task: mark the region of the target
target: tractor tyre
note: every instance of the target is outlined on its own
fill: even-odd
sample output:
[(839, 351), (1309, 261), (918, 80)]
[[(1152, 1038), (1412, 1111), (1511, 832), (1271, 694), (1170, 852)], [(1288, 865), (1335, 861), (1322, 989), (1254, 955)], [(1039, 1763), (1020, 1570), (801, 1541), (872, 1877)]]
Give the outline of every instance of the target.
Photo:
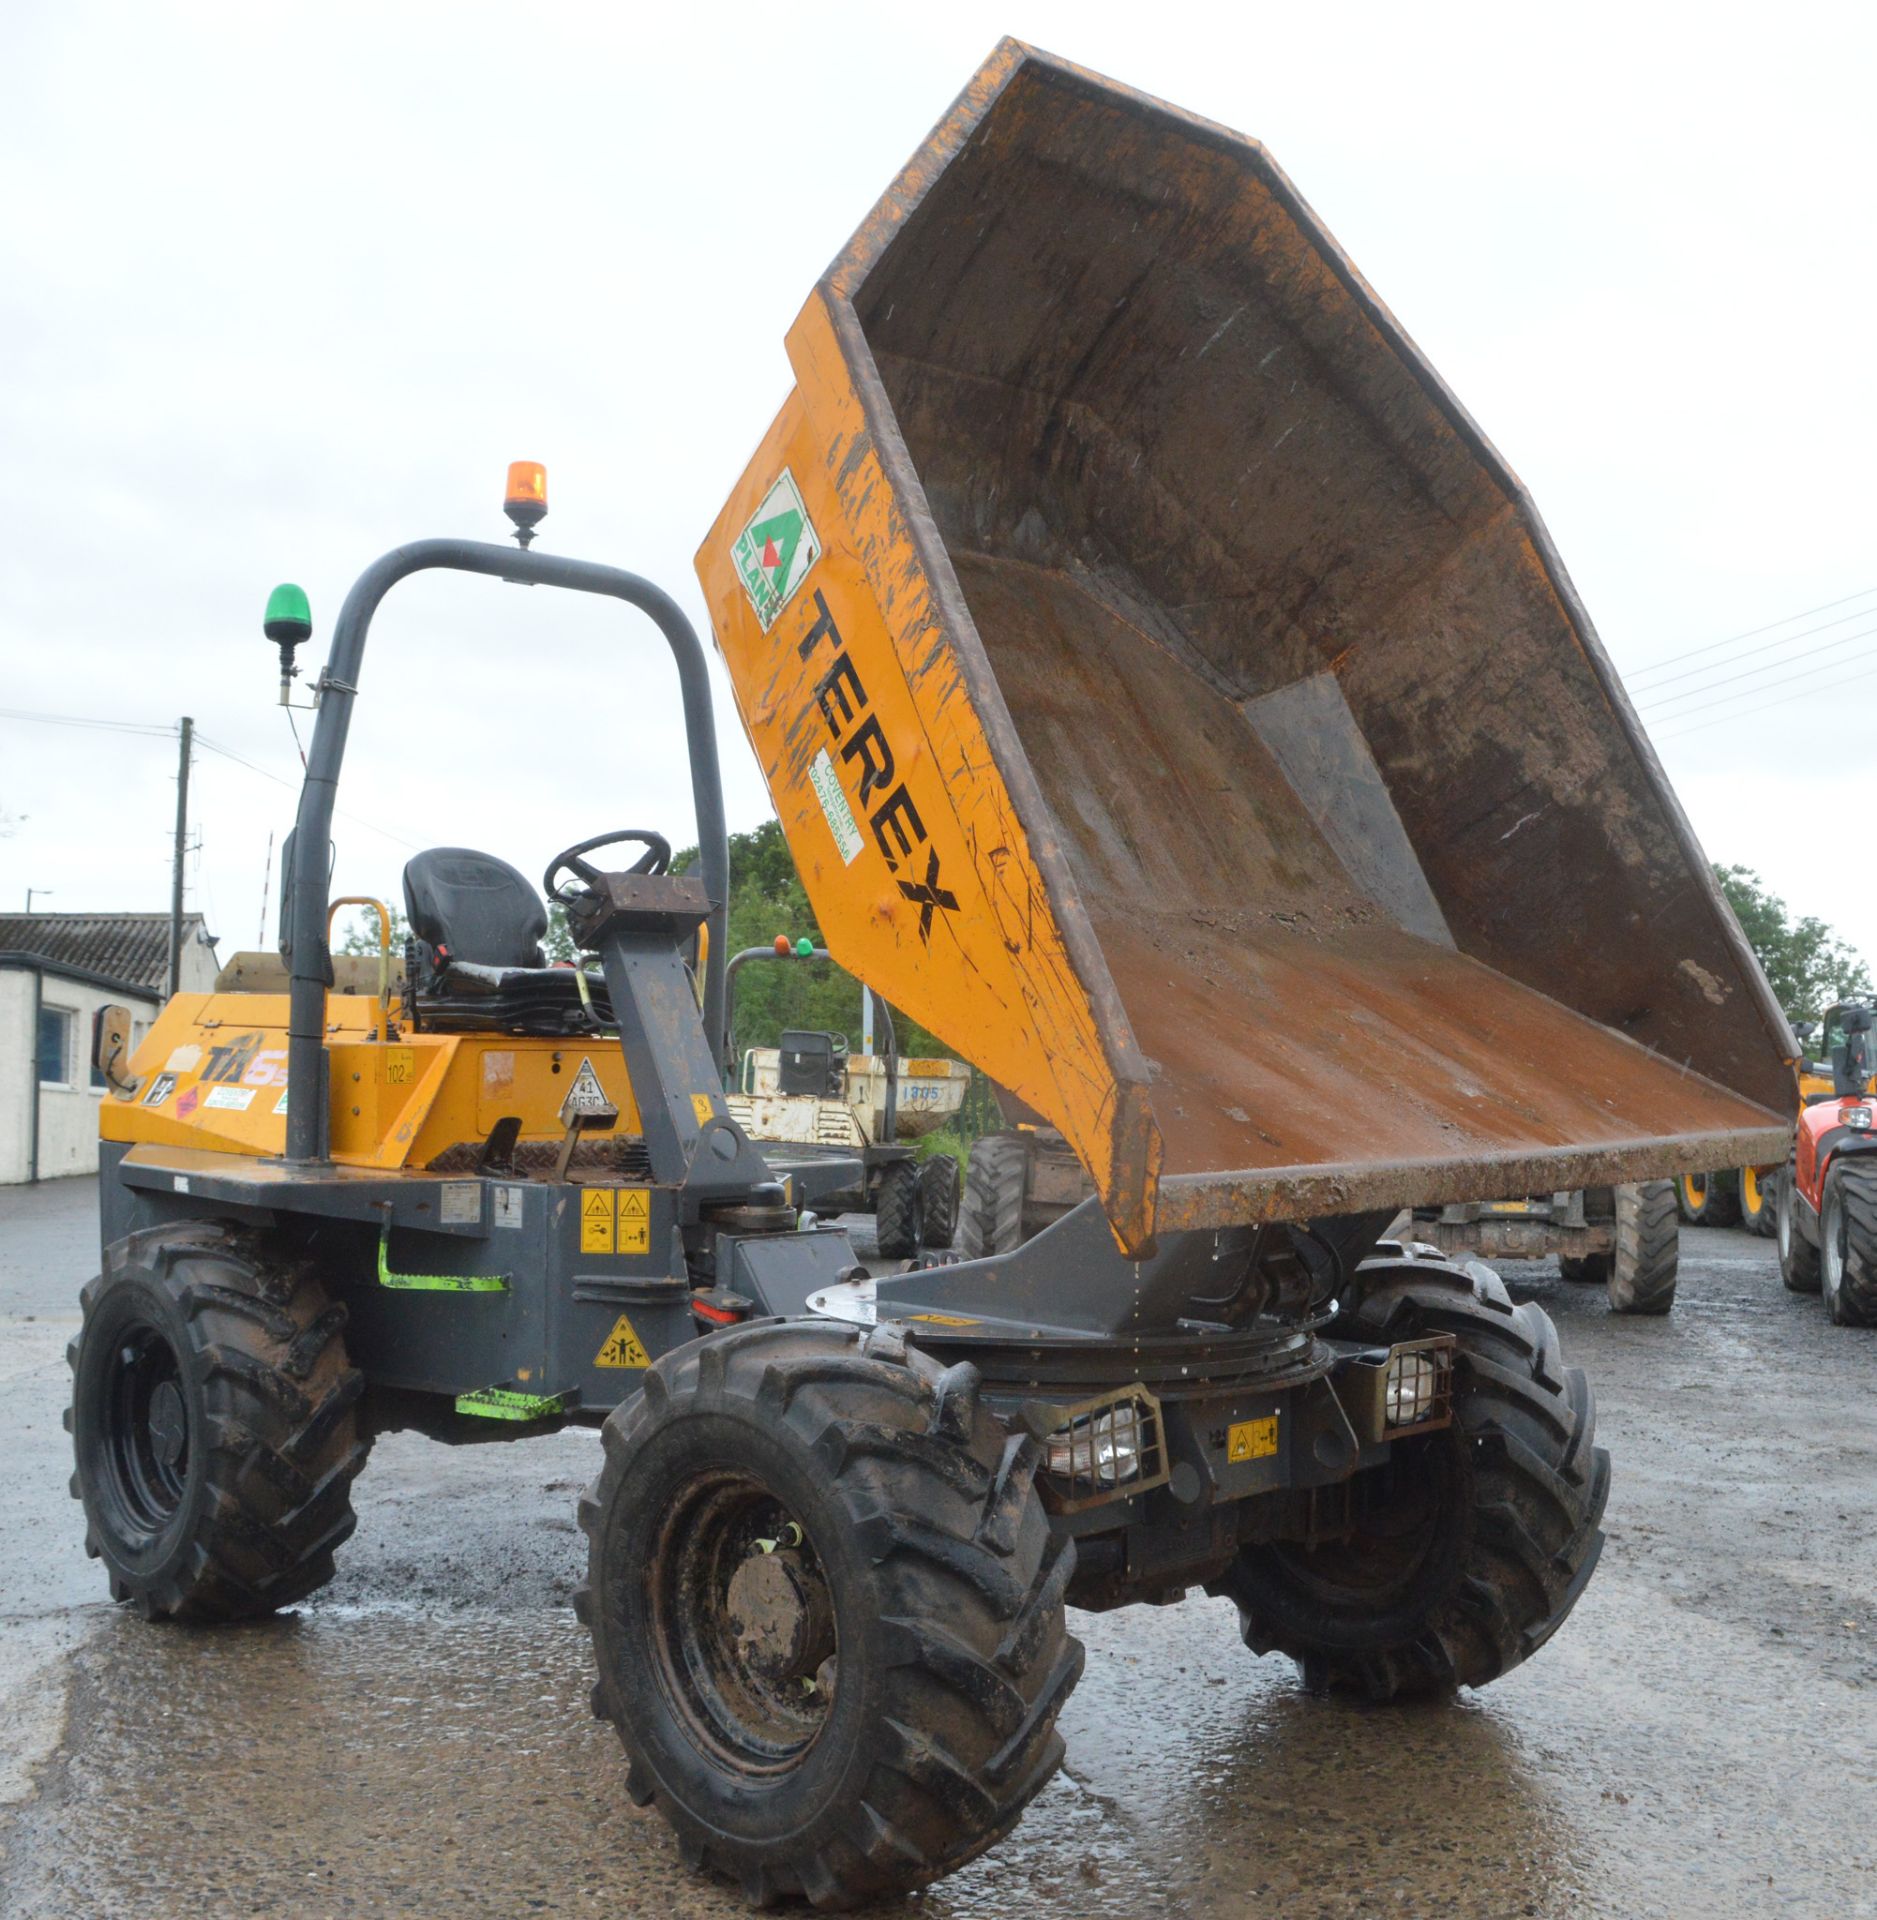
[(1738, 1197), (1731, 1184), (1733, 1177), (1732, 1172), (1686, 1174), (1673, 1183), (1675, 1200), (1680, 1219), (1687, 1224), (1720, 1227), (1732, 1225), (1739, 1217)]
[(1312, 1692), (1352, 1691), (1380, 1701), (1486, 1685), (1531, 1655), (1559, 1628), (1588, 1583), (1603, 1544), (1600, 1522), (1609, 1490), (1609, 1455), (1594, 1444), (1594, 1400), (1582, 1370), (1562, 1364), (1557, 1332), (1540, 1308), (1514, 1304), (1496, 1277), (1419, 1267), (1369, 1274), (1370, 1288), (1332, 1327), (1333, 1336), (1377, 1345), (1448, 1332), (1458, 1338), (1452, 1426), (1394, 1443), (1389, 1460), (1351, 1482), (1352, 1531), (1311, 1546), (1293, 1540), (1246, 1547), (1214, 1589), (1238, 1603), (1244, 1641), (1255, 1653), (1288, 1653)]
[(330, 1299), (307, 1260), (269, 1254), (257, 1236), (212, 1221), (142, 1230), (106, 1249), (102, 1272), (81, 1290), (82, 1329), (67, 1349), (75, 1386), (66, 1419), (77, 1459), (70, 1490), (85, 1505), (87, 1553), (104, 1561), (113, 1600), (135, 1603), (145, 1617), (209, 1623), (260, 1616), (302, 1599), (333, 1578), (333, 1552), (355, 1529), (349, 1490), (370, 1449), (357, 1412), (364, 1377), (349, 1365), (342, 1336), (347, 1310)]
[(959, 1162), (951, 1153), (940, 1152), (931, 1156), (919, 1166), (920, 1231), (922, 1244), (926, 1249), (947, 1250), (952, 1246), (958, 1224), (962, 1179)]
[(909, 1259), (920, 1251), (921, 1193), (919, 1170), (915, 1162), (907, 1158), (888, 1161), (881, 1169), (874, 1197), (874, 1212), (878, 1253), (882, 1260)]
[(1820, 1250), (1805, 1237), (1797, 1222), (1798, 1187), (1796, 1179), (1796, 1147), (1778, 1181), (1776, 1196), (1776, 1236), (1782, 1281), (1788, 1291), (1806, 1294), (1820, 1292), (1822, 1283)]
[(1558, 1255), (1558, 1263), (1561, 1276), (1565, 1281), (1576, 1284), (1605, 1285), (1609, 1277), (1610, 1255), (1603, 1253), (1593, 1253), (1585, 1256)]
[(604, 1464), (579, 1506), (589, 1570), (574, 1599), (598, 1660), (593, 1711), (613, 1724), (627, 1753), (629, 1797), (659, 1806), (688, 1864), (736, 1879), (754, 1905), (800, 1894), (820, 1908), (845, 1907), (911, 1890), (955, 1869), (1005, 1836), (1063, 1759), (1055, 1719), (1081, 1672), (1085, 1653), (1064, 1622), (1073, 1543), (1053, 1533), (1035, 1485), (1041, 1444), (1006, 1430), (979, 1398), (978, 1372), (966, 1362), (945, 1370), (889, 1331), (771, 1322), (715, 1334), (662, 1357), (603, 1428)]
[(1859, 1156), (1837, 1161), (1828, 1171), (1823, 1197), (1820, 1270), (1821, 1293), (1828, 1316), (1835, 1325), (1877, 1325), (1877, 1165)]
[(1736, 1173), (1740, 1223), (1748, 1232), (1764, 1237), (1772, 1236), (1776, 1230), (1776, 1174), (1751, 1167), (1743, 1167)]
[(1679, 1228), (1675, 1182), (1663, 1180), (1616, 1188), (1616, 1247), (1609, 1268), (1608, 1295), (1612, 1311), (1623, 1314), (1665, 1315), (1673, 1308), (1678, 1272)]
[(1022, 1134), (1014, 1131), (983, 1135), (973, 1144), (965, 1173), (958, 1246), (967, 1260), (1013, 1252), (1024, 1242), (1023, 1215), (1029, 1172), (1029, 1145)]

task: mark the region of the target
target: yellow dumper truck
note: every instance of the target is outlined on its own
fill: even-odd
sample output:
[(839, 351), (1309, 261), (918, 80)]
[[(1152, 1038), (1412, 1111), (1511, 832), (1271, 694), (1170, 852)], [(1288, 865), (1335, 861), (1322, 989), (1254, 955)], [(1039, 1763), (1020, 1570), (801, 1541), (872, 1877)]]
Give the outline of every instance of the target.
[[(837, 1228), (804, 1229), (721, 1093), (726, 842), (702, 649), (677, 604), (640, 575), (529, 549), (443, 538), (395, 548), (359, 577), (332, 634), (287, 877), (278, 982), (172, 1000), (103, 1103), (102, 1265), (73, 1348), (76, 1491), (113, 1594), (154, 1618), (229, 1621), (299, 1600), (329, 1579), (373, 1434), (407, 1425), (450, 1439), (598, 1424), (604, 1462), (577, 1509), (590, 1554), (578, 1601), (633, 1799), (659, 1806), (691, 1862), (738, 1879), (752, 1900), (848, 1905), (933, 1880), (1002, 1838), (1062, 1759), (1058, 1717), (1083, 1664), (1066, 1610), (1229, 1594), (1252, 1650), (1291, 1655), (1308, 1685), (1385, 1700), (1492, 1682), (1560, 1628), (1596, 1566), (1609, 1473), (1586, 1385), (1545, 1317), (1481, 1273), (1382, 1239), (1402, 1203), (1626, 1183), (1784, 1153), (1791, 1044), (1528, 496), (1261, 146), (1010, 41), (999, 46), (812, 290), (787, 340), (795, 385), (698, 551), (698, 571), (741, 714), (832, 955), (1042, 1117), (1075, 1150), (1096, 1192), (1010, 1253), (870, 1275)], [(405, 879), (415, 946), (401, 991), (334, 978), (327, 936), (331, 812), (374, 608), (407, 575), (438, 567), (610, 596), (650, 617), (679, 667), (701, 860), (679, 877), (656, 825), (577, 839), (543, 875), (590, 965), (542, 966), (543, 896), (507, 863), (455, 846), (417, 856)], [(545, 509), (544, 482), (524, 468), (509, 505), (525, 540)], [(283, 600), (267, 624), (290, 675), (306, 611)], [(604, 719), (569, 715), (589, 761)]]

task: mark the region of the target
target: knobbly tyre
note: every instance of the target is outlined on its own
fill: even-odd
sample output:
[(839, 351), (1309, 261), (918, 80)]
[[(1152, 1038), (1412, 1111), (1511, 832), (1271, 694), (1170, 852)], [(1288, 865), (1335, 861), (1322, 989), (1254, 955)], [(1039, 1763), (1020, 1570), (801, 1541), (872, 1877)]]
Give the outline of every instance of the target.
[[(1863, 1003), (1842, 1003), (1827, 1011), (1822, 1059), (1805, 1061), (1800, 1084), (1802, 1102), (1786, 1168), (1776, 1190), (1777, 1238), (1783, 1282), (1792, 1291), (1821, 1293), (1829, 1318), (1837, 1325), (1877, 1325), (1877, 1114), (1872, 1099), (1872, 1010)], [(1817, 1084), (1823, 1075), (1831, 1076), (1828, 1089)]]
[[(1787, 1035), (1526, 495), (1258, 146), (1010, 42), (999, 47), (813, 293), (788, 341), (797, 384), (698, 556), (739, 707), (833, 956), (1018, 1097), (1075, 1148), (1095, 1195), (1008, 1255), (867, 1278), (840, 1232), (796, 1221), (719, 1092), (727, 852), (702, 648), (667, 594), (617, 569), (459, 540), (399, 547), (360, 576), (332, 637), (289, 867), (280, 989), (176, 996), (128, 1064), (106, 1043), (102, 1260), (73, 1350), (76, 1489), (114, 1594), (153, 1616), (217, 1623), (292, 1603), (328, 1580), (372, 1434), (405, 1424), (454, 1440), (602, 1423), (604, 1466), (578, 1507), (590, 1554), (578, 1599), (634, 1800), (659, 1806), (690, 1861), (738, 1879), (751, 1897), (842, 1905), (931, 1881), (1003, 1836), (1061, 1759), (1057, 1718), (1083, 1661), (1064, 1609), (1229, 1593), (1253, 1649), (1291, 1654), (1311, 1684), (1386, 1699), (1490, 1682), (1558, 1629), (1596, 1565), (1608, 1475), (1587, 1387), (1544, 1316), (1479, 1272), (1381, 1241), (1388, 1213), (1456, 1190), (1516, 1195), (1764, 1161), (1782, 1132)], [(418, 857), (405, 878), (415, 942), (403, 989), (333, 970), (325, 849), (371, 614), (396, 581), (436, 567), (614, 596), (650, 615), (679, 666), (700, 870), (674, 878), (654, 828), (579, 842), (545, 875), (593, 969), (539, 967), (540, 899), (511, 867), (457, 848)], [(279, 595), (268, 625), (289, 669), (306, 610)], [(510, 508), (531, 537), (545, 488), (524, 466)]]

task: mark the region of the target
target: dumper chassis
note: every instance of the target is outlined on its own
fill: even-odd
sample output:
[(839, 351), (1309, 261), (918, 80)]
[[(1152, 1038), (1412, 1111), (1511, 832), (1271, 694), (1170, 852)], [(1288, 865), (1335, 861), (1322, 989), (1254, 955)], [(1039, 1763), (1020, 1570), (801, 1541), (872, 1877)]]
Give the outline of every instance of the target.
[[(1777, 1014), (1661, 788), (1528, 503), (1258, 148), (1030, 50), (1005, 43), (805, 310), (790, 341), (799, 382), (699, 555), (739, 707), (825, 935), (838, 958), (1059, 1129), (1096, 1191), (1010, 1253), (870, 1275), (838, 1228), (803, 1228), (724, 1102), (727, 851), (709, 681), (695, 632), (645, 578), (529, 550), (544, 480), (510, 490), (523, 547), (421, 540), (385, 555), (343, 607), (319, 685), (296, 830), (285, 856), (281, 990), (175, 995), (133, 1057), (102, 1042), (101, 1269), (73, 1346), (75, 1490), (112, 1593), (151, 1617), (212, 1623), (258, 1615), (317, 1591), (352, 1528), (351, 1489), (374, 1436), (401, 1426), (452, 1442), (600, 1427), (603, 1464), (579, 1503), (596, 1711), (616, 1728), (628, 1790), (671, 1822), (687, 1859), (748, 1892), (840, 1907), (916, 1888), (1007, 1833), (1062, 1759), (1057, 1725), (1083, 1659), (1068, 1607), (1164, 1603), (1196, 1588), (1231, 1596), (1253, 1650), (1286, 1653), (1313, 1687), (1381, 1701), (1493, 1681), (1545, 1643), (1583, 1592), (1601, 1549), (1608, 1461), (1584, 1377), (1488, 1270), (1382, 1237), (1400, 1199), (1424, 1202), (1459, 1174), (1523, 1193), (1766, 1159), (1776, 1141)], [(1488, 597), (1440, 635), (1476, 634), (1512, 698), (1585, 717), (1562, 807), (1593, 760), (1626, 786), (1622, 857), (1589, 819), (1568, 842), (1585, 934), (1560, 957), (1548, 939), (1521, 951), (1518, 888), (1546, 875), (1500, 821), (1540, 803), (1531, 768), (1465, 759), (1436, 792), (1411, 721), (1398, 786), (1430, 863), (1453, 844), (1413, 810), (1455, 796), (1486, 824), (1446, 886), (1443, 922), (1372, 760), (1342, 854), (1309, 815), (1335, 809), (1354, 711), (1306, 660), (1257, 735), (1176, 648), (1130, 664), (1159, 611), (1114, 620), (1058, 523), (995, 486), (960, 518), (977, 456), (916, 479), (906, 422), (956, 426), (986, 406), (993, 441), (1067, 484), (1137, 472), (1145, 455), (1067, 444), (1091, 411), (958, 384), (918, 349), (941, 289), (947, 340), (972, 351), (1022, 345), (1036, 378), (1109, 378), (1118, 401), (1193, 423), (1136, 518), (1097, 500), (1082, 551), (1141, 533), (1156, 567), (1187, 537), (1165, 489), (1245, 451), (1218, 427), (1352, 357), (1361, 454), (1284, 434), (1327, 461), (1294, 520), (1264, 504), (1204, 536), (1302, 547), (1314, 515), (1340, 514), (1329, 546), (1345, 587), (1384, 542), (1363, 515), (1431, 496), (1375, 464), (1394, 446), (1450, 462), (1414, 538), (1447, 538), (1486, 487), (1480, 549), (1459, 568)], [(505, 863), (465, 848), (419, 857), (405, 873), (427, 951), (403, 995), (336, 976), (329, 949), (331, 818), (370, 622), (385, 593), (435, 569), (622, 600), (651, 618), (677, 666), (700, 852), (693, 872), (652, 829), (585, 838), (548, 864), (570, 931), (595, 967), (533, 964), (540, 897)], [(1074, 638), (1031, 702), (1072, 683), (1104, 780), (1070, 794), (1079, 764), (1047, 730), (1020, 741), (988, 660)], [(1373, 1073), (1297, 1104), (1254, 1096), (1280, 1063), (1373, 1060), (1388, 1021), (1412, 1027), (1417, 1081), (1377, 1126)], [(1101, 808), (1172, 806), (1147, 838), (1179, 884), (1224, 890), (1186, 914), (1131, 893), (1143, 833), (1106, 832)], [(1546, 1066), (1549, 1102), (1484, 1099), (1481, 1020)], [(1599, 916), (1652, 888), (1652, 938), (1611, 972)], [(1259, 276), (1282, 310), (1210, 316), (1220, 275)], [(1102, 354), (1154, 345), (1153, 325), (1212, 329), (1212, 338), (1106, 373)], [(1293, 612), (1313, 597), (1254, 555), (1233, 577), (1233, 606), (1276, 580)], [(1062, 249), (1119, 291), (1089, 302), (1037, 256)], [(310, 621), (271, 613), (285, 696)], [(1260, 388), (1280, 321), (1318, 343)], [(1212, 250), (1155, 278), (1127, 250), (1166, 243)], [(965, 552), (1006, 505), (1022, 519), (1004, 556)], [(1554, 589), (1500, 620), (1490, 595), (1552, 573)], [(1713, 996), (1739, 995), (1750, 1018), (1714, 1038)], [(1127, 280), (1174, 290), (1136, 325)], [(1385, 597), (1452, 571), (1416, 558)], [(938, 542), (983, 591), (975, 622)], [(1258, 739), (1312, 751), (1280, 773)]]

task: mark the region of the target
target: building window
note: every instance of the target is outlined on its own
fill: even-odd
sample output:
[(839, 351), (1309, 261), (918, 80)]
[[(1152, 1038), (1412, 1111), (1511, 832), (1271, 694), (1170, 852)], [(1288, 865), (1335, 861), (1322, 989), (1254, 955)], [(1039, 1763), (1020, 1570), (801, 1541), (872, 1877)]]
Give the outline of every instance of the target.
[(39, 1011), (37, 1045), (38, 1079), (43, 1085), (68, 1086), (76, 1084), (76, 1015), (72, 1010), (43, 1005)]

